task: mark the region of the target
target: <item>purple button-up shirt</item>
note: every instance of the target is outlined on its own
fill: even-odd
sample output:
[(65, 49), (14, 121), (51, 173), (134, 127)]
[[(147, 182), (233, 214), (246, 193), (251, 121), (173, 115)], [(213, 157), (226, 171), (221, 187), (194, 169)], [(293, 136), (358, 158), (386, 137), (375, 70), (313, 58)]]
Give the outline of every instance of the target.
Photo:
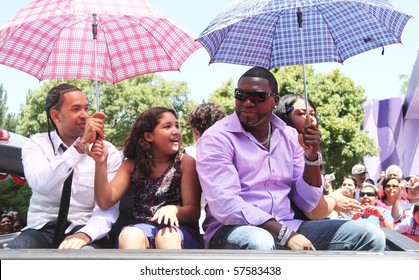
[(303, 211), (310, 212), (315, 208), (324, 189), (308, 185), (303, 179), (304, 161), (304, 152), (298, 141), (298, 136), (295, 129), (288, 126), (273, 113), (271, 121), (272, 131), (270, 143), (270, 150), (268, 150), (257, 141), (252, 134), (244, 130), (236, 114), (233, 114), (219, 121), (205, 132), (197, 142), (197, 169), (201, 185), (208, 204), (206, 208), (206, 217), (203, 227), (205, 231), (204, 238), (206, 248), (208, 248), (210, 240), (217, 230), (224, 225), (247, 225), (258, 226), (273, 218), (296, 231), (303, 221), (294, 219), (294, 213), (291, 207), (291, 199)]

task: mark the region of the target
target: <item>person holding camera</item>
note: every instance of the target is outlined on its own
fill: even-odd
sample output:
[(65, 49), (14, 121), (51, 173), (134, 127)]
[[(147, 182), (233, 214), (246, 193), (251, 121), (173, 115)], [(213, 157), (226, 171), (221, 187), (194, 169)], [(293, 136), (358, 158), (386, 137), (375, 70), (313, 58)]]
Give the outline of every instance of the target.
[(374, 185), (366, 184), (360, 189), (360, 196), (359, 200), (362, 206), (362, 211), (356, 213), (347, 217), (353, 220), (361, 220), (369, 222), (374, 224), (380, 227), (388, 228), (394, 230), (394, 224), (391, 212), (384, 208), (376, 206), (378, 199), (378, 191)]

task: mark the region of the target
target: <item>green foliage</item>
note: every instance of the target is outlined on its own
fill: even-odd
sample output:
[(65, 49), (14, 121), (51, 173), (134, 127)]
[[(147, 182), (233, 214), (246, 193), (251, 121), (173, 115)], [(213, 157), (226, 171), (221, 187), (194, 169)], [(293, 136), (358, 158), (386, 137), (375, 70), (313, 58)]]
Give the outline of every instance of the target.
[(406, 94), (408, 88), (410, 77), (409, 75), (405, 74), (401, 74), (399, 77), (402, 84), (401, 85), (401, 90), (400, 94), (402, 95)]
[(235, 110), (235, 105), (234, 92), (235, 86), (232, 79), (230, 79), (225, 82), (224, 82), (220, 88), (210, 95), (209, 102), (211, 102), (219, 104), (223, 107), (228, 115), (234, 112)]
[(3, 127), (4, 119), (6, 115), (8, 109), (6, 103), (7, 105), (7, 91), (5, 91), (3, 86), (4, 85), (0, 84), (0, 127)]
[[(335, 173), (338, 183), (343, 176), (350, 174), (352, 166), (363, 161), (364, 155), (375, 156), (379, 151), (372, 139), (367, 136), (368, 132), (361, 129), (363, 124), (364, 118), (363, 105), (366, 100), (364, 95), (364, 91), (361, 87), (357, 87), (351, 79), (343, 75), (338, 69), (326, 74), (316, 74), (311, 66), (306, 66), (307, 87), (308, 97), (316, 105), (322, 137), (321, 148), (325, 161), (326, 173)], [(272, 71), (277, 78), (281, 96), (290, 93), (299, 93), (304, 94), (304, 82), (301, 66), (292, 66), (278, 69)]]
[(0, 182), (0, 210), (11, 210), (18, 211), (24, 216), (26, 215), (29, 204), (29, 200), (31, 195), (31, 190), (26, 183), (22, 184), (17, 184), (13, 179), (9, 178)]
[(16, 114), (12, 113), (8, 113), (7, 100), (7, 92), (4, 88), (2, 84), (0, 84), (0, 128), (4, 129), (8, 131), (13, 132), (16, 130), (17, 123), (17, 119)]

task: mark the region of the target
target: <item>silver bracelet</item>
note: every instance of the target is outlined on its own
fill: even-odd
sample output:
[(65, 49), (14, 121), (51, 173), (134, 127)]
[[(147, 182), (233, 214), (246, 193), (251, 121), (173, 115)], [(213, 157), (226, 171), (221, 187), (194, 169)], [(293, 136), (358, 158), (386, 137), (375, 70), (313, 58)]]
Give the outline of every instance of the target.
[(284, 236), (283, 235), (280, 241), (279, 239), (279, 245), (282, 247), (284, 247), (286, 243), (291, 235), (292, 232), (287, 226)]
[(292, 232), (287, 226), (283, 225), (282, 226), (278, 234), (277, 239), (277, 243), (279, 246), (284, 247), (290, 236)]
[(284, 225), (282, 225), (279, 231), (277, 238), (277, 240), (281, 240), (283, 237), (286, 231), (287, 227)]
[(319, 166), (323, 164), (322, 154), (319, 152), (317, 152), (317, 160), (313, 161), (308, 160), (306, 157), (306, 155), (304, 155), (304, 160), (306, 165), (313, 166)]

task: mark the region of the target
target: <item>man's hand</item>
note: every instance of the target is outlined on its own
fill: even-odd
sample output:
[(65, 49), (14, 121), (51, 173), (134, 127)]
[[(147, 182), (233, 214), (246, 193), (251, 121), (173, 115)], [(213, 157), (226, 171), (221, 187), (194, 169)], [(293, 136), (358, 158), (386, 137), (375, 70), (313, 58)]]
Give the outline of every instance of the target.
[(67, 236), (64, 240), (60, 245), (58, 249), (79, 249), (88, 244), (91, 242), (91, 239), (87, 234), (80, 232), (77, 233), (72, 235)]
[(311, 123), (307, 125), (306, 125), (303, 133), (300, 140), (299, 141), (303, 142), (302, 146), (300, 142), (300, 144), (304, 150), (307, 158), (310, 160), (316, 160), (317, 158), (317, 152), (319, 151), (321, 138), (321, 134), (319, 130), (314, 124), (315, 123)]
[(105, 138), (104, 131), (104, 124), (107, 117), (105, 113), (101, 112), (95, 112), (87, 121), (84, 134), (81, 140), (84, 144), (89, 144), (93, 143), (96, 139), (103, 139)]
[(307, 114), (306, 119), (306, 124), (302, 133), (299, 133), (298, 137), (298, 141), (300, 145), (304, 148), (305, 153), (310, 160), (315, 160), (317, 157), (317, 153), (319, 149), (320, 145), (321, 135), (319, 130), (315, 123), (313, 123), (311, 118)]

